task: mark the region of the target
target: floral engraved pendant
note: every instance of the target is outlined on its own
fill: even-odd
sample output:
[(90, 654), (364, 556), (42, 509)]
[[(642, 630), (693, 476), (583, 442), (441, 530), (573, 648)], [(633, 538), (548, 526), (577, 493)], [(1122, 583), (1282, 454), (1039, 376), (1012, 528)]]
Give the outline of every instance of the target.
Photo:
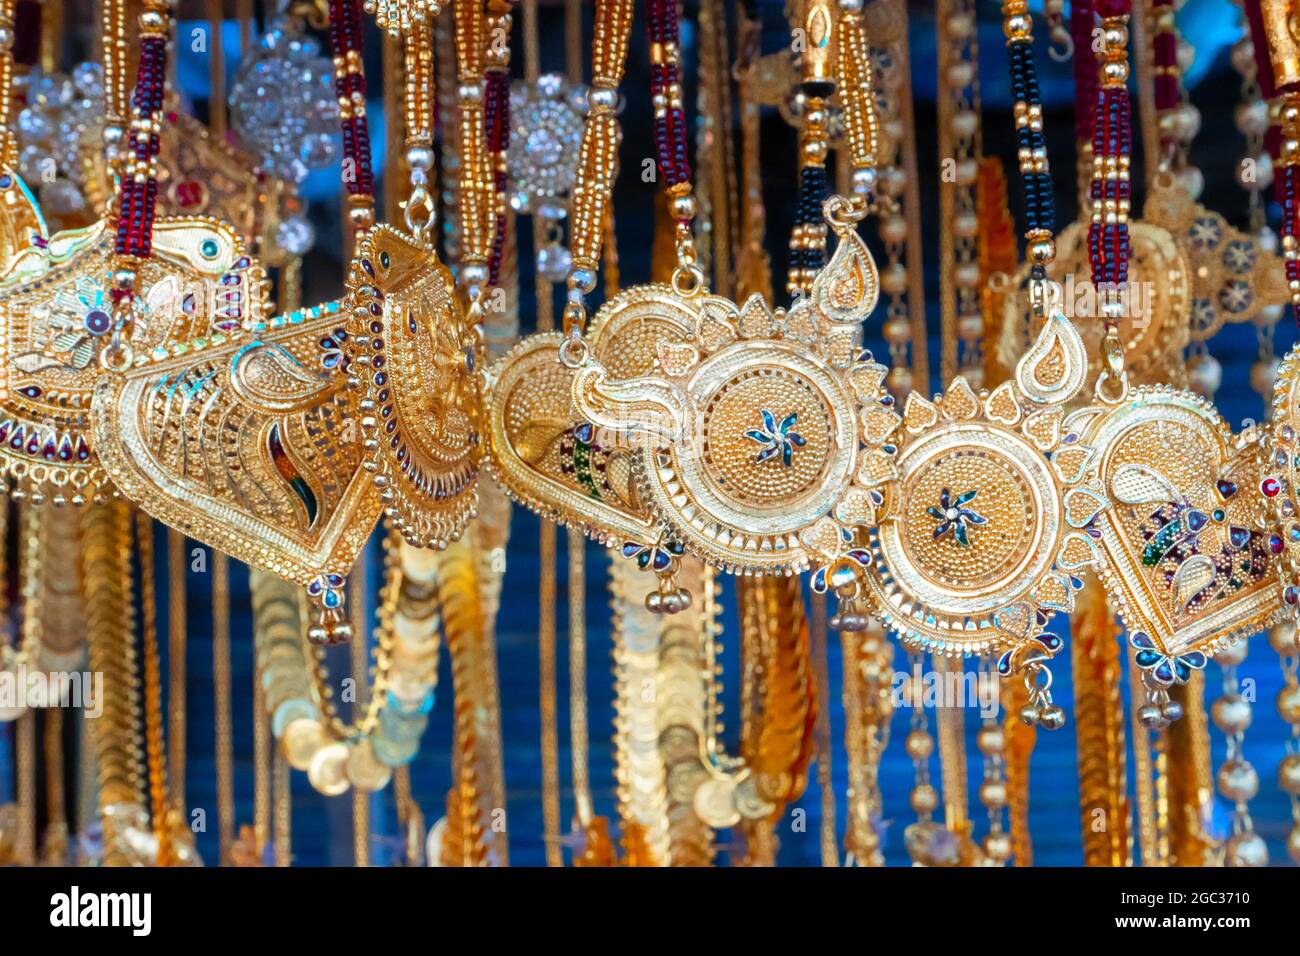
[(347, 284), (352, 310), (347, 322), (351, 382), (361, 393), (359, 408), (366, 453), (365, 467), (374, 473), (386, 514), (410, 544), (420, 547), (442, 547), (459, 537), (477, 509), (480, 442), (479, 338), (458, 306), (452, 277), (429, 247), (389, 226), (372, 228), (360, 243)]
[[(636, 448), (622, 430), (600, 428), (582, 417), (572, 400), (574, 372), (560, 361), (561, 333), (541, 333), (527, 338), (488, 369), (485, 404), (491, 471), (513, 499), (550, 520), (578, 527), (603, 545), (629, 547), (636, 555), (666, 555), (666, 549), (656, 549), (661, 530), (642, 502), (631, 477)], [(684, 342), (695, 328), (695, 310), (667, 286), (651, 285), (628, 288), (603, 308), (593, 323), (591, 346), (598, 360), (621, 376), (641, 377), (653, 371), (659, 345)]]
[[(152, 257), (139, 265), (139, 289), (129, 327), (118, 330), (109, 286), (114, 245), (112, 229), (102, 221), (87, 229), (60, 233), (9, 264), (15, 270), (0, 282), (0, 436), (0, 467), (37, 496), (79, 502), (104, 483), (88, 419), (94, 386), (102, 379), (171, 354), (174, 348), (217, 346), (238, 334), (242, 325), (262, 320), (265, 293), (262, 267), (245, 252), (243, 242), (227, 225), (201, 218), (161, 220), (155, 227)], [(120, 331), (117, 359), (111, 370), (102, 361), (107, 346)]]
[(373, 528), (382, 507), (372, 477), (363, 467), (363, 448), (356, 433), (358, 394), (347, 387), (343, 357), (345, 306), (333, 303), (274, 319), (236, 341), (217, 345), (177, 347), (99, 385), (93, 407), (94, 435), (104, 467), (119, 491), (160, 521), (245, 563), (304, 585), (315, 602), (318, 623), (310, 636), (319, 642), (344, 637), (349, 632), (341, 609), (344, 578)]
[(1210, 404), (1190, 393), (1163, 386), (1135, 389), (1116, 404), (1087, 407), (1068, 418), (1066, 426), (1094, 451), (1082, 467), (1087, 477), (1101, 486), (1109, 502), (1082, 527), (1102, 548), (1101, 576), (1127, 628), (1139, 664), (1160, 686), (1185, 681), (1191, 670), (1232, 641), (1266, 627), (1277, 614), (1278, 555), (1283, 544), (1265, 520), (1272, 479), (1259, 480), (1265, 460), (1261, 438), (1253, 429), (1235, 436)]
[[(741, 573), (790, 573), (805, 570), (856, 529), (873, 523), (881, 498), (862, 469), (864, 443), (873, 435), (888, 432), (899, 420), (882, 385), (887, 369), (860, 348), (860, 324), (878, 299), (877, 271), (868, 250), (851, 228), (841, 230), (839, 248), (812, 288), (789, 312), (772, 310), (756, 295), (740, 307), (718, 296), (677, 297), (687, 334), (677, 341), (658, 341), (654, 373), (633, 375), (602, 358), (602, 327), (594, 335), (596, 361), (576, 371), (572, 397), (582, 415), (603, 430), (626, 436), (636, 449), (631, 460), (635, 493), (667, 537), (719, 568)], [(623, 307), (619, 296), (602, 312)]]
[[(1095, 548), (1076, 527), (1105, 503), (1099, 487), (1084, 480), (1077, 463), (1088, 453), (1063, 427), (1066, 403), (1080, 391), (1086, 367), (1083, 341), (1060, 314), (1051, 316), (1017, 369), (1015, 379), (979, 395), (960, 377), (943, 394), (930, 401), (915, 393), (908, 400), (898, 428), (875, 442), (867, 457), (875, 486), (884, 499), (876, 526), (868, 529), (861, 545), (845, 550), (838, 566), (814, 576), (814, 588), (837, 587), (846, 563), (864, 583), (870, 604), (905, 643), (945, 653), (982, 653), (1001, 648), (1032, 648), (1049, 655), (1060, 648), (1060, 639), (1042, 629), (1053, 612), (1071, 610), (1079, 574), (1095, 560)], [(1015, 669), (1022, 661), (1006, 660), (1006, 668)]]

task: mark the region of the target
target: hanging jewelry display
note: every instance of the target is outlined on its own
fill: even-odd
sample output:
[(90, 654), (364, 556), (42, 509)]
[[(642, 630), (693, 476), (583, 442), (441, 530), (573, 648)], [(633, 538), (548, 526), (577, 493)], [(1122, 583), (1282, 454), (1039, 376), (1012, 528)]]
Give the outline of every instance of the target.
[(1128, 630), (1154, 712), (1144, 712), (1145, 723), (1158, 725), (1178, 712), (1173, 706), (1161, 717), (1170, 684), (1185, 682), (1192, 669), (1203, 668), (1208, 655), (1269, 624), (1277, 609), (1269, 593), (1282, 541), (1264, 529), (1264, 510), (1273, 486), (1257, 481), (1264, 456), (1258, 431), (1250, 428), (1236, 437), (1209, 404), (1191, 394), (1164, 386), (1129, 389), (1119, 328), (1129, 281), (1127, 251), (1130, 122), (1127, 90), (1127, 1), (1102, 4), (1104, 45), (1094, 133), (1093, 223), (1089, 239), (1094, 277), (1109, 291), (1100, 301), (1105, 327), (1102, 348), (1106, 365), (1095, 386), (1098, 404), (1073, 414), (1064, 425), (1089, 452), (1078, 462), (1083, 474), (1100, 485), (1110, 502), (1086, 529), (1102, 547), (1101, 576)]

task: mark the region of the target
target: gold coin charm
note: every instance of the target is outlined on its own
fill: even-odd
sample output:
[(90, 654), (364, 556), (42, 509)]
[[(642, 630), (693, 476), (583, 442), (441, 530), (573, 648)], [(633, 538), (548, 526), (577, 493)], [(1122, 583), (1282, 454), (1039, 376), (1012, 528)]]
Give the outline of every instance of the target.
[[(711, 294), (679, 299), (688, 316), (690, 334), (679, 341), (658, 341), (656, 374), (624, 378), (598, 360), (576, 371), (573, 400), (587, 420), (615, 434), (627, 434), (638, 447), (632, 460), (636, 492), (668, 537), (721, 569), (747, 573), (791, 573), (809, 568), (818, 554), (804, 539), (821, 522), (830, 520), (837, 536), (873, 522), (879, 495), (864, 485), (859, 467), (863, 437), (891, 427), (899, 420), (882, 385), (887, 369), (860, 348), (860, 325), (878, 296), (877, 274), (869, 252), (851, 228), (839, 228), (841, 245), (810, 291), (789, 312), (773, 311), (756, 295), (741, 306)], [(596, 319), (598, 327), (606, 310), (626, 307), (618, 296)]]
[(351, 313), (347, 321), (351, 381), (361, 394), (359, 406), (368, 470), (372, 471), (388, 517), (408, 541), (418, 547), (442, 547), (459, 537), (475, 512), (478, 500), (477, 483), (481, 451), (478, 335), (458, 308), (452, 277), (429, 246), (384, 224), (372, 228), (359, 243), (348, 282)]
[(1088, 478), (1100, 484), (1109, 502), (1086, 528), (1102, 547), (1101, 576), (1129, 632), (1138, 663), (1158, 686), (1182, 682), (1210, 656), (1231, 642), (1268, 626), (1277, 613), (1276, 581), (1282, 541), (1265, 523), (1268, 498), (1279, 495), (1277, 479), (1263, 478), (1263, 443), (1253, 429), (1236, 436), (1209, 403), (1190, 393), (1163, 386), (1135, 389), (1117, 404), (1091, 406), (1072, 415), (1065, 425), (1095, 451), (1083, 467)]
[[(1077, 465), (1087, 452), (1063, 426), (1066, 403), (1081, 389), (1086, 363), (1082, 338), (1061, 315), (1053, 315), (1019, 365), (1015, 377), (990, 393), (976, 394), (961, 377), (931, 403), (913, 392), (906, 405), (901, 426), (870, 453), (885, 501), (877, 526), (866, 530), (866, 548), (848, 550), (874, 609), (905, 643), (942, 653), (975, 654), (1032, 644), (1051, 654), (1060, 649), (1060, 639), (1042, 629), (1051, 613), (1071, 610), (1079, 574), (1096, 559), (1091, 541), (1079, 531), (1105, 501), (1097, 488), (1083, 481)], [(844, 572), (835, 567), (814, 577), (815, 589), (839, 588)]]
[(0, 279), (0, 340), (5, 354), (0, 369), (0, 467), (35, 496), (80, 502), (104, 484), (89, 423), (92, 389), (107, 374), (156, 360), (174, 348), (211, 347), (231, 339), (245, 323), (262, 321), (265, 291), (262, 267), (246, 254), (242, 240), (228, 227), (212, 219), (167, 219), (155, 225), (152, 257), (139, 265), (140, 290), (128, 328), (117, 328), (110, 286), (114, 241), (112, 229), (103, 221), (88, 229), (56, 234), (48, 243), (10, 262), (13, 273)]

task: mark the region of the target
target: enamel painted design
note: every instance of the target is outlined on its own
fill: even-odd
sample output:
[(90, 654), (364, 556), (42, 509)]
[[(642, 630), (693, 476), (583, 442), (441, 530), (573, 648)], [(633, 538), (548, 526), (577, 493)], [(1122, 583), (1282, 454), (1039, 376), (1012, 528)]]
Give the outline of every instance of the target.
[(362, 467), (362, 443), (350, 435), (357, 417), (357, 397), (332, 365), (332, 351), (344, 320), (341, 307), (336, 304), (281, 318), (247, 338), (202, 349), (179, 350), (102, 383), (96, 391), (93, 418), (102, 464), (122, 493), (160, 521), (239, 560), (317, 590), (323, 599), (338, 589), (378, 518), (381, 505), (371, 477)]
[(369, 231), (360, 244), (348, 283), (352, 311), (347, 320), (351, 380), (360, 393), (359, 411), (365, 449), (365, 467), (373, 473), (387, 515), (408, 542), (418, 547), (443, 547), (460, 536), (477, 509), (481, 443), (478, 336), (458, 307), (452, 276), (427, 246), (389, 226), (381, 225)]
[[(0, 282), (0, 345), (5, 353), (0, 375), (0, 465), (15, 480), (57, 500), (79, 501), (103, 483), (88, 419), (93, 388), (108, 372), (101, 363), (101, 355), (114, 334), (114, 309), (109, 288), (113, 242), (112, 230), (101, 222), (87, 229), (61, 233), (9, 260), (10, 271)], [(243, 324), (261, 321), (265, 282), (261, 266), (247, 254), (242, 241), (230, 228), (212, 219), (187, 218), (160, 221), (156, 226), (153, 257), (140, 265), (140, 289), (133, 320), (121, 340), (123, 368), (149, 362), (168, 353), (175, 343), (218, 344), (236, 333)]]
[(945, 653), (986, 653), (995, 649), (1031, 647), (1050, 655), (1060, 648), (1060, 639), (1043, 629), (1052, 614), (1071, 610), (1080, 575), (1095, 561), (1095, 546), (1079, 529), (1106, 503), (1100, 488), (1084, 479), (1079, 466), (1089, 451), (1063, 427), (1066, 405), (1082, 388), (1086, 360), (1082, 338), (1062, 315), (1050, 316), (1010, 382), (977, 395), (961, 377), (932, 402), (912, 393), (897, 430), (877, 443), (867, 455), (884, 501), (876, 526), (866, 530), (862, 546), (850, 548), (826, 577), (814, 576), (814, 588), (840, 588), (846, 577), (844, 565), (862, 580), (872, 607), (905, 643)]
[[(572, 400), (574, 372), (560, 361), (561, 333), (540, 333), (527, 339), (488, 369), (485, 408), (488, 426), (491, 471), (514, 500), (558, 524), (577, 526), (596, 541), (611, 546), (628, 546), (652, 564), (661, 535), (659, 526), (643, 503), (631, 475), (636, 449), (631, 436), (621, 430), (600, 428), (583, 418)], [(652, 373), (659, 345), (687, 341), (695, 324), (691, 305), (666, 286), (648, 285), (626, 290), (603, 308), (593, 323), (592, 352), (613, 374), (634, 378)]]
[(1293, 620), (1300, 615), (1300, 346), (1294, 346), (1280, 363), (1273, 400), (1269, 458), (1260, 482), (1260, 492), (1270, 503), (1272, 527), (1277, 547), (1282, 551), (1279, 563), (1281, 605), (1284, 613)]
[(573, 400), (582, 416), (603, 430), (626, 437), (635, 447), (632, 463), (635, 492), (665, 536), (718, 567), (738, 573), (796, 573), (819, 563), (825, 550), (835, 551), (856, 529), (873, 524), (880, 499), (863, 467), (863, 443), (891, 431), (900, 419), (882, 385), (887, 369), (860, 348), (861, 323), (877, 302), (879, 280), (869, 252), (852, 229), (840, 229), (840, 246), (807, 295), (788, 311), (771, 309), (756, 295), (740, 307), (726, 299), (706, 294), (677, 298), (676, 312), (686, 322), (681, 339), (657, 341), (654, 375), (607, 364), (602, 355), (619, 353), (601, 347), (605, 315), (626, 309), (625, 296), (616, 297), (596, 318), (594, 361), (574, 375)]
[(1266, 628), (1278, 614), (1276, 585), (1281, 541), (1268, 524), (1267, 482), (1258, 480), (1265, 461), (1262, 438), (1253, 428), (1236, 436), (1209, 403), (1186, 391), (1160, 386), (1135, 389), (1115, 405), (1094, 405), (1070, 416), (1066, 426), (1094, 450), (1082, 470), (1106, 493), (1109, 503), (1083, 528), (1101, 547), (1100, 574), (1138, 652), (1138, 661), (1160, 685), (1187, 679), (1187, 671), (1235, 640)]

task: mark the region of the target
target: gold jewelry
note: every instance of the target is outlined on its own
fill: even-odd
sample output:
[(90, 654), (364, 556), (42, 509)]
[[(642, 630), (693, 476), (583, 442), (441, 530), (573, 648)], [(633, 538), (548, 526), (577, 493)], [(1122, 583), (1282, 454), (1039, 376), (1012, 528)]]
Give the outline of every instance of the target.
[[(427, 190), (427, 175), (432, 165), (433, 38), (425, 26), (406, 33), (406, 161), (411, 170), (411, 191), (404, 208), (409, 235), (384, 224), (359, 237), (349, 281), (348, 349), (352, 359), (348, 383), (361, 394), (358, 406), (365, 450), (365, 468), (373, 474), (387, 516), (408, 541), (419, 547), (443, 547), (460, 535), (477, 508), (477, 478), (480, 453), (478, 365), (483, 348), (477, 327), (484, 317), (483, 296), (496, 208), (491, 205), (492, 170), (486, 167), (481, 97), (476, 109), (462, 102), (462, 193), (465, 257), (460, 271), (471, 301), (467, 315), (461, 312), (450, 273), (438, 260), (433, 248), (432, 200)], [(457, 44), (462, 90), (482, 90), (482, 25), (474, 0), (459, 0), (457, 7)]]
[[(727, 570), (773, 573), (803, 570), (842, 548), (841, 530), (872, 522), (877, 503), (859, 466), (858, 433), (898, 419), (881, 401), (885, 369), (858, 348), (859, 322), (874, 307), (878, 289), (871, 255), (852, 229), (855, 213), (849, 203), (831, 201), (827, 209), (842, 243), (833, 259), (791, 311), (772, 313), (762, 301), (752, 297), (742, 309), (723, 298), (700, 293), (688, 298), (652, 287), (627, 290), (603, 307), (596, 319), (591, 348), (593, 361), (576, 372), (572, 395), (584, 417), (595, 426), (644, 434), (631, 459), (637, 494), (672, 540)], [(616, 336), (632, 314), (652, 312), (661, 323), (676, 325), (671, 336), (656, 335), (660, 372), (657, 377), (625, 378), (621, 368), (598, 364), (604, 354), (624, 354), (605, 347), (605, 335)]]

